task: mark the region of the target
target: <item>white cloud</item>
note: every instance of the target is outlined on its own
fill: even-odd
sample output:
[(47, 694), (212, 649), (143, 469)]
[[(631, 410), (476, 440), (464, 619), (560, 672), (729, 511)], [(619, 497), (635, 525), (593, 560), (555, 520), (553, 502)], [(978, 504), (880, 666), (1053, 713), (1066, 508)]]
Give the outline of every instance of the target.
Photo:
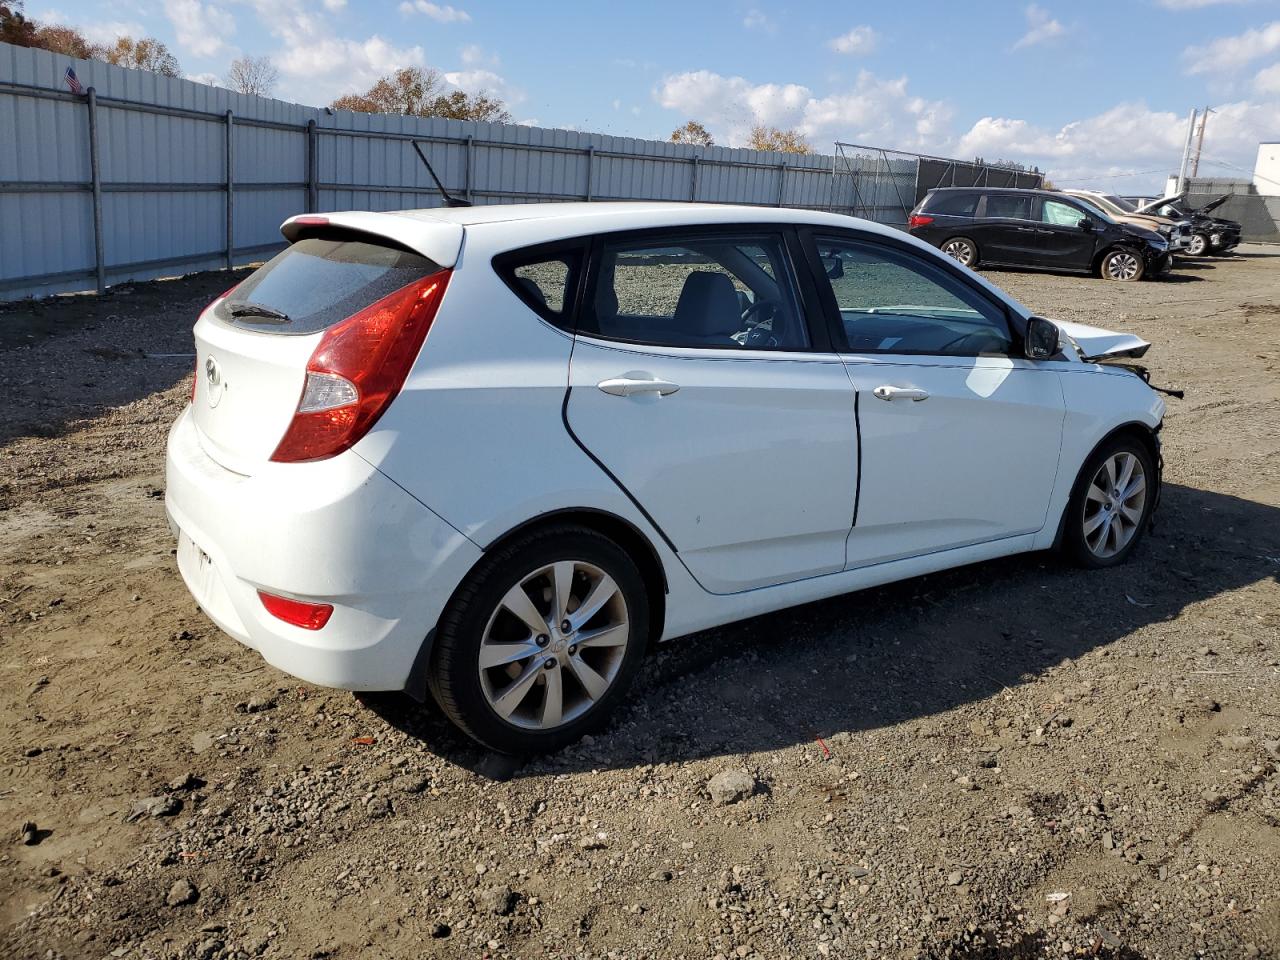
[(511, 105), (517, 105), (527, 98), (523, 90), (508, 83), (501, 75), (486, 69), (472, 69), (468, 70), (443, 72), (443, 78), (451, 86), (473, 94), (482, 91), (499, 97)]
[(219, 84), (219, 79), (218, 75), (211, 72), (204, 72), (195, 74), (185, 73), (184, 78), (188, 80), (208, 85), (215, 86)]
[(846, 33), (831, 40), (828, 45), (838, 53), (849, 55), (863, 55), (871, 53), (878, 44), (879, 36), (870, 26), (860, 25), (854, 27)]
[(1280, 95), (1280, 62), (1261, 70), (1255, 75), (1254, 86), (1260, 93)]
[(461, 22), (470, 21), (470, 15), (461, 9), (445, 4), (438, 4), (424, 0), (405, 0), (399, 6), (400, 12), (404, 14), (420, 13), (435, 21), (442, 23)]
[(774, 23), (768, 16), (758, 9), (752, 9), (747, 12), (742, 22), (744, 28), (750, 30), (756, 29), (768, 32), (773, 32), (776, 28)]
[(399, 48), (376, 35), (360, 41), (327, 37), (313, 40), (302, 46), (287, 47), (277, 55), (276, 61), (288, 87), (295, 91), (294, 95), (303, 102), (326, 102), (343, 93), (364, 91), (380, 78), (402, 68), (425, 65), (424, 50), (419, 46)]
[(1188, 65), (1188, 72), (1194, 74), (1237, 70), (1252, 61), (1280, 50), (1280, 21), (1274, 21), (1262, 27), (1249, 29), (1238, 35), (1216, 39), (1203, 46), (1192, 46), (1184, 49), (1183, 56)]
[(1064, 33), (1065, 29), (1062, 24), (1051, 16), (1047, 10), (1033, 3), (1026, 8), (1025, 15), (1027, 21), (1028, 31), (1012, 46), (1015, 50), (1039, 44), (1050, 40)]
[(326, 9), (332, 12), (337, 12), (345, 9), (348, 0), (323, 0), (323, 4)]
[(91, 43), (104, 44), (114, 43), (121, 36), (142, 37), (148, 34), (147, 28), (137, 21), (109, 21), (85, 22), (78, 20), (74, 21), (62, 11), (55, 9), (48, 9), (34, 16), (38, 21), (49, 24), (63, 26), (75, 26)]
[(864, 69), (849, 89), (820, 97), (800, 84), (754, 84), (742, 77), (727, 77), (705, 70), (666, 76), (655, 92), (655, 98), (664, 107), (701, 120), (716, 133), (718, 142), (742, 144), (755, 124), (798, 129), (820, 150), (836, 139), (883, 144), (907, 149), (933, 143), (943, 136), (951, 113), (944, 104), (910, 95), (906, 77), (883, 81)]
[(174, 28), (177, 41), (180, 47), (198, 57), (213, 57), (228, 49), (228, 39), (236, 30), (235, 18), (227, 11), (212, 3), (202, 3), (197, 0), (165, 0), (165, 13)]

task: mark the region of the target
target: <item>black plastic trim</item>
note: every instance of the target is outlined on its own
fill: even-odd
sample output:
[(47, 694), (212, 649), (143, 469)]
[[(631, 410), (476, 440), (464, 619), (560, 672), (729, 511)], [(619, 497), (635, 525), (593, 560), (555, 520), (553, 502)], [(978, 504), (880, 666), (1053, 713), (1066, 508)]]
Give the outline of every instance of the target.
[(855, 497), (853, 515), (851, 526), (856, 528), (860, 504), (860, 492), (863, 464), (860, 417), (860, 392), (855, 387), (854, 396), (855, 440), (857, 464), (855, 482)]

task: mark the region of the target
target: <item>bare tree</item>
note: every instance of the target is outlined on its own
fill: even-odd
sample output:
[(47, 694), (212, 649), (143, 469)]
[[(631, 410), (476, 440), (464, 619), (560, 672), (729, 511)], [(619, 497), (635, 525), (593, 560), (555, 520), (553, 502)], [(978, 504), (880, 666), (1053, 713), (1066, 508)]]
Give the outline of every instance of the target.
[(792, 129), (784, 129), (757, 124), (752, 128), (747, 145), (751, 149), (799, 154), (813, 154), (813, 148), (799, 131)]
[(711, 134), (702, 123), (691, 119), (671, 133), (669, 140), (674, 143), (695, 145), (707, 147), (714, 146), (714, 140)]
[(350, 94), (337, 98), (329, 105), (333, 108), (372, 113), (383, 113), (425, 117), (445, 117), (453, 119), (510, 122), (511, 116), (502, 100), (483, 92), (469, 94), (461, 90), (445, 91), (445, 83), (439, 71), (429, 68), (408, 67), (381, 78), (364, 94)]
[(279, 78), (279, 73), (271, 59), (265, 56), (258, 57), (242, 56), (237, 58), (231, 63), (226, 80), (231, 89), (241, 93), (262, 96), (270, 96)]
[(130, 37), (121, 36), (112, 44), (100, 50), (100, 59), (119, 66), (135, 69), (148, 70), (170, 77), (178, 77), (182, 74), (177, 60), (164, 43), (154, 38), (144, 38), (136, 40)]

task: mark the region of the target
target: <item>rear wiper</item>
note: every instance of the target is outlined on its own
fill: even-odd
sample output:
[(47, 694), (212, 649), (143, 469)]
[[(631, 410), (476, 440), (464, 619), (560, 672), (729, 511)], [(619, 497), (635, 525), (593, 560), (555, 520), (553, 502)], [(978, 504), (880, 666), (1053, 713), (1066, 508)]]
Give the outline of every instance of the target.
[(225, 305), (228, 314), (235, 318), (254, 318), (276, 323), (291, 323), (293, 319), (283, 312), (271, 307), (246, 301), (228, 301)]

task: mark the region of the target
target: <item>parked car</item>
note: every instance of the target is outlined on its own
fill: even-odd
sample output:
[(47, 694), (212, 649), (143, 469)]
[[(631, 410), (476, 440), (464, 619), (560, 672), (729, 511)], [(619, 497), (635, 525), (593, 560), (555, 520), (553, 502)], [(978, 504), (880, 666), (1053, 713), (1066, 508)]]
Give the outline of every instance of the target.
[(194, 328), (197, 357), (192, 399), (168, 435), (166, 500), (181, 574), (197, 602), (220, 627), (285, 672), (326, 687), (430, 693), (460, 728), (491, 748), (514, 753), (557, 749), (600, 723), (622, 698), (649, 644), (819, 598), (1023, 551), (1058, 548), (1087, 568), (1123, 564), (1140, 542), (1160, 493), (1162, 400), (1133, 368), (1098, 361), (1141, 356), (1149, 345), (1137, 337), (1040, 317), (933, 247), (885, 226), (823, 212), (694, 204), (568, 203), (296, 216), (282, 226), (290, 246), (203, 310)]
[(1175, 254), (1186, 251), (1191, 243), (1192, 225), (1189, 219), (1175, 219), (1151, 213), (1138, 214), (1134, 205), (1116, 195), (1093, 191), (1066, 189), (1061, 193), (1079, 198), (1100, 209), (1118, 223), (1129, 224), (1157, 232), (1168, 242), (1170, 251)]
[(1218, 197), (1196, 208), (1188, 204), (1185, 194), (1153, 200), (1137, 206), (1139, 213), (1152, 212), (1165, 216), (1185, 218), (1191, 222), (1191, 238), (1186, 252), (1192, 256), (1217, 255), (1228, 253), (1241, 243), (1242, 226), (1238, 222), (1209, 216), (1211, 212), (1230, 199), (1230, 194)]
[(908, 231), (972, 269), (982, 264), (1097, 274), (1108, 280), (1133, 281), (1166, 273), (1173, 265), (1168, 242), (1154, 231), (1117, 222), (1106, 213), (1086, 201), (1053, 191), (1007, 188), (955, 187), (930, 190), (908, 217)]

